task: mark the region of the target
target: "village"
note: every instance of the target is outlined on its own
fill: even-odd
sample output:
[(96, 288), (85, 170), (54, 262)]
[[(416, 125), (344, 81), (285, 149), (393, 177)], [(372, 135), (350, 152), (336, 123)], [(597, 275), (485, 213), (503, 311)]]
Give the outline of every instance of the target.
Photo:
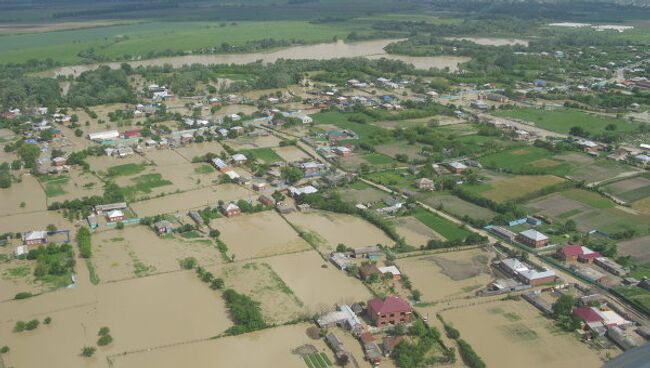
[[(0, 310), (0, 367), (83, 367), (276, 366), (301, 368), (352, 367), (597, 367), (650, 344), (650, 119), (648, 102), (650, 45), (587, 47), (552, 45), (542, 51), (522, 51), (512, 44), (513, 55), (564, 67), (562, 77), (525, 75), (509, 84), (489, 73), (475, 79), (472, 60), (454, 65), (465, 72), (435, 67), (420, 68), (396, 59), (279, 60), (274, 63), (164, 66), (98, 65), (49, 79), (70, 100), (58, 105), (37, 100), (0, 111)], [(636, 28), (560, 22), (546, 26), (628, 34)], [(442, 43), (454, 52), (475, 47), (449, 37)], [(416, 31), (412, 39), (400, 39), (385, 47), (420, 47)], [(608, 109), (606, 95), (627, 99), (623, 108)], [(587, 71), (575, 72), (575, 63), (596, 54)], [(110, 100), (107, 94), (128, 96)]]

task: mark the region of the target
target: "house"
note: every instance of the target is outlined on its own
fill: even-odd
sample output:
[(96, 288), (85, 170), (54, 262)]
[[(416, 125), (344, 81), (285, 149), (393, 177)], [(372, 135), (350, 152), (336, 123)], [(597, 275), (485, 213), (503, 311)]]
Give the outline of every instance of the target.
[(124, 213), (120, 210), (113, 210), (108, 213), (106, 217), (108, 222), (119, 222), (127, 219), (127, 218)]
[(106, 131), (102, 131), (91, 133), (88, 134), (88, 138), (93, 141), (102, 141), (111, 140), (117, 138), (121, 137), (120, 136), (119, 132), (116, 130), (108, 130)]
[(281, 214), (288, 214), (293, 212), (296, 210), (295, 207), (286, 202), (278, 202), (276, 205), (276, 210)]
[(508, 258), (499, 262), (497, 265), (502, 271), (528, 285), (535, 286), (554, 282), (557, 278), (553, 270), (543, 269), (539, 271), (533, 268), (527, 264), (514, 258)]
[(584, 152), (589, 153), (596, 153), (601, 149), (600, 145), (590, 140), (582, 139), (580, 139), (576, 141), (576, 145), (577, 145), (582, 148)]
[(223, 213), (222, 214), (228, 217), (232, 217), (237, 216), (241, 214), (241, 209), (235, 204), (231, 202), (230, 203), (222, 205), (219, 210)]
[(221, 159), (219, 158), (213, 158), (211, 161), (214, 167), (218, 170), (223, 173), (230, 170), (229, 166)]
[(508, 98), (505, 96), (498, 94), (493, 93), (489, 93), (484, 97), (488, 100), (497, 102), (504, 103), (508, 101)]
[(419, 189), (424, 190), (434, 190), (435, 186), (433, 180), (426, 178), (419, 178), (421, 179), (416, 179), (414, 182), (414, 186)]
[(311, 194), (319, 192), (316, 188), (310, 185), (305, 186), (300, 188), (297, 188), (292, 186), (288, 188), (289, 192), (294, 198), (304, 194)]
[(127, 208), (127, 203), (123, 202), (120, 202), (116, 203), (102, 205), (98, 205), (94, 206), (94, 210), (96, 214), (101, 216), (105, 213), (103, 212), (109, 212), (115, 210), (122, 210)]
[(234, 154), (231, 158), (232, 163), (237, 166), (239, 166), (245, 164), (247, 161), (247, 157), (244, 155), (240, 153), (236, 153), (238, 154)]
[(516, 240), (523, 244), (533, 248), (538, 248), (546, 246), (548, 244), (549, 238), (539, 231), (532, 229), (520, 232), (517, 236)]
[(157, 233), (157, 234), (161, 235), (168, 234), (172, 233), (174, 229), (173, 224), (167, 220), (162, 220), (155, 223), (154, 222), (154, 227)]
[(303, 172), (305, 178), (309, 178), (318, 176), (322, 175), (325, 170), (326, 166), (324, 164), (316, 162), (306, 162), (300, 164), (300, 168)]
[(32, 245), (47, 244), (47, 231), (28, 231), (30, 232), (25, 232), (21, 234), (21, 238), (23, 245)]
[(636, 162), (644, 167), (650, 166), (650, 156), (645, 154), (640, 154), (633, 157), (634, 161), (636, 161)]
[(378, 267), (373, 263), (366, 263), (368, 264), (364, 264), (359, 267), (359, 275), (362, 280), (367, 281), (373, 275), (377, 275), (378, 278), (380, 278), (382, 274)]
[(392, 275), (392, 280), (395, 281), (399, 281), (401, 278), (401, 274), (399, 270), (396, 266), (392, 265), (394, 266), (377, 267), (382, 276), (383, 277), (388, 274)]
[(60, 167), (65, 165), (66, 161), (66, 159), (62, 157), (56, 157), (52, 159), (52, 164), (57, 167)]
[(604, 307), (605, 308), (589, 307), (576, 307), (573, 314), (591, 327), (601, 322), (606, 327), (614, 327), (612, 326), (621, 327), (628, 326), (634, 324), (634, 322), (628, 321), (617, 313)]
[(471, 107), (482, 111), (486, 110), (490, 107), (482, 101), (475, 100), (477, 101), (472, 101), (470, 104)]
[(412, 309), (408, 302), (396, 296), (387, 296), (384, 300), (377, 298), (368, 301), (367, 305), (369, 315), (375, 326), (380, 327), (402, 323), (410, 323), (412, 316)]
[(330, 257), (330, 261), (336, 265), (340, 270), (346, 270), (349, 266), (351, 263), (349, 258), (346, 254), (337, 252), (333, 252)]
[(95, 214), (89, 214), (91, 215), (87, 216), (87, 222), (90, 229), (94, 229), (98, 227), (97, 218)]
[(275, 205), (275, 201), (271, 198), (265, 195), (261, 195), (258, 199), (259, 202), (265, 206), (273, 206)]
[(350, 149), (344, 146), (340, 146), (333, 149), (334, 153), (342, 157), (347, 157), (350, 155), (351, 151)]
[(464, 164), (460, 162), (456, 161), (452, 161), (454, 162), (447, 163), (445, 166), (453, 173), (458, 174), (462, 174), (468, 167)]
[(598, 253), (586, 247), (578, 245), (568, 245), (563, 247), (557, 251), (557, 258), (567, 263), (577, 261), (585, 263), (590, 263), (594, 258), (602, 256)]
[(133, 130), (128, 130), (123, 133), (124, 138), (127, 139), (136, 138), (140, 138), (141, 136), (141, 131), (138, 129), (131, 129)]
[(261, 191), (267, 188), (267, 183), (265, 182), (256, 182), (254, 183), (253, 184), (253, 189), (256, 191)]
[(317, 325), (322, 328), (326, 328), (330, 327), (337, 326), (353, 331), (361, 327), (363, 323), (352, 309), (350, 306), (344, 304), (340, 306), (338, 311), (330, 312), (319, 317), (316, 321)]

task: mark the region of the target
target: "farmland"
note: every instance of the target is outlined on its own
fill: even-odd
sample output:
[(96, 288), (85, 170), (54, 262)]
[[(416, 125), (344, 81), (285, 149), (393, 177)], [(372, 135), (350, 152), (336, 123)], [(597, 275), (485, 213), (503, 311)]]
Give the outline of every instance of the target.
[(565, 182), (564, 179), (554, 176), (547, 175), (529, 176), (524, 175), (497, 179), (488, 183), (474, 186), (465, 186), (467, 190), (477, 193), (484, 197), (496, 202), (500, 203), (521, 198), (540, 191), (547, 187)]
[(560, 133), (568, 134), (572, 127), (580, 127), (592, 135), (601, 134), (606, 131), (606, 127), (611, 124), (615, 126), (617, 132), (626, 133), (634, 131), (639, 125), (635, 123), (631, 123), (618, 119), (592, 115), (576, 110), (560, 110), (554, 111), (535, 109), (517, 109), (513, 110), (506, 110), (496, 113), (497, 116), (512, 118), (530, 122), (541, 128)]
[(414, 215), (415, 218), (448, 240), (461, 240), (468, 236), (470, 232), (456, 224), (453, 223), (448, 220), (424, 210), (418, 210)]
[(489, 221), (496, 216), (495, 212), (488, 209), (463, 200), (455, 196), (448, 192), (436, 191), (437, 192), (421, 194), (417, 198), (419, 200), (428, 205), (435, 208), (442, 206), (442, 210), (460, 218), (467, 216), (471, 218), (482, 220)]

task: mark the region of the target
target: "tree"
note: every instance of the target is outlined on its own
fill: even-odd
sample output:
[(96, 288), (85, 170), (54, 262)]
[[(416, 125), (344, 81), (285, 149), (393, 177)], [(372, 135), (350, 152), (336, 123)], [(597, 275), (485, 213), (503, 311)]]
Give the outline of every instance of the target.
[(85, 346), (82, 348), (81, 355), (82, 356), (87, 358), (90, 357), (95, 353), (96, 349), (95, 347), (89, 346)]
[(416, 289), (412, 291), (412, 297), (414, 301), (419, 302), (421, 298), (421, 292), (418, 290)]
[(210, 288), (214, 290), (222, 289), (225, 285), (224, 280), (220, 278), (215, 278), (210, 284)]
[(116, 229), (120, 230), (124, 229), (125, 226), (123, 222), (121, 221), (119, 221), (116, 226)]
[(589, 133), (583, 128), (579, 126), (575, 126), (570, 129), (569, 134), (574, 136), (585, 137), (589, 137)]
[(299, 168), (291, 166), (286, 166), (281, 169), (281, 177), (290, 183), (294, 183), (303, 178), (303, 173)]
[(100, 346), (105, 346), (111, 343), (112, 343), (113, 339), (111, 335), (109, 334), (108, 334), (101, 336), (97, 341), (97, 345)]
[(192, 269), (196, 266), (197, 262), (197, 260), (193, 257), (187, 257), (179, 261), (180, 265), (182, 269)]
[(45, 318), (43, 322), (45, 325), (49, 325), (51, 323), (52, 319), (52, 318), (48, 316), (48, 317)]
[(102, 327), (101, 327), (98, 332), (98, 336), (104, 336), (110, 334), (110, 328), (106, 326)]
[(23, 162), (25, 162), (26, 166), (29, 168), (33, 167), (40, 154), (40, 150), (37, 145), (31, 144), (22, 144), (16, 152)]
[(571, 315), (573, 308), (575, 304), (575, 299), (573, 296), (566, 294), (562, 294), (556, 301), (552, 306), (553, 317), (557, 319), (562, 316), (567, 316)]
[(336, 248), (336, 252), (342, 253), (347, 251), (347, 246), (346, 248), (345, 244), (339, 243)]
[(5, 354), (9, 352), (10, 350), (9, 346), (6, 345), (1, 348), (0, 349), (0, 354)]

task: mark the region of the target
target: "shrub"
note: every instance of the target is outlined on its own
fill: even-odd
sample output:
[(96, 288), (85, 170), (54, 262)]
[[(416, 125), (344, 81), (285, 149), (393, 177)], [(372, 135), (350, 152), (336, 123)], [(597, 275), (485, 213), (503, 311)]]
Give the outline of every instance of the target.
[(31, 320), (25, 324), (25, 330), (29, 330), (30, 331), (35, 329), (39, 326), (40, 322), (40, 321), (36, 319), (32, 319), (34, 320)]
[(105, 346), (111, 343), (112, 343), (113, 339), (109, 334), (101, 336), (98, 340), (97, 343), (98, 346)]
[(52, 318), (48, 316), (48, 317), (45, 318), (43, 322), (45, 325), (49, 325), (51, 323), (52, 319)]
[(80, 256), (83, 258), (90, 258), (92, 254), (91, 243), (91, 234), (88, 228), (82, 226), (77, 233), (76, 239), (80, 252)]
[(0, 349), (0, 354), (5, 354), (9, 352), (10, 350), (10, 348), (6, 345), (1, 348)]
[(86, 357), (90, 357), (95, 353), (96, 349), (95, 347), (89, 346), (84, 346), (82, 349), (81, 356)]
[(197, 262), (195, 258), (193, 257), (188, 257), (179, 261), (180, 265), (182, 269), (192, 269), (195, 267), (196, 267)]
[(110, 328), (105, 326), (103, 327), (101, 327), (98, 332), (98, 336), (104, 336), (109, 335), (110, 331)]
[(16, 332), (23, 332), (25, 329), (26, 323), (23, 321), (17, 321), (14, 327), (13, 331)]
[(33, 294), (29, 292), (20, 292), (15, 295), (15, 299), (18, 300), (25, 299), (29, 298), (33, 296)]

